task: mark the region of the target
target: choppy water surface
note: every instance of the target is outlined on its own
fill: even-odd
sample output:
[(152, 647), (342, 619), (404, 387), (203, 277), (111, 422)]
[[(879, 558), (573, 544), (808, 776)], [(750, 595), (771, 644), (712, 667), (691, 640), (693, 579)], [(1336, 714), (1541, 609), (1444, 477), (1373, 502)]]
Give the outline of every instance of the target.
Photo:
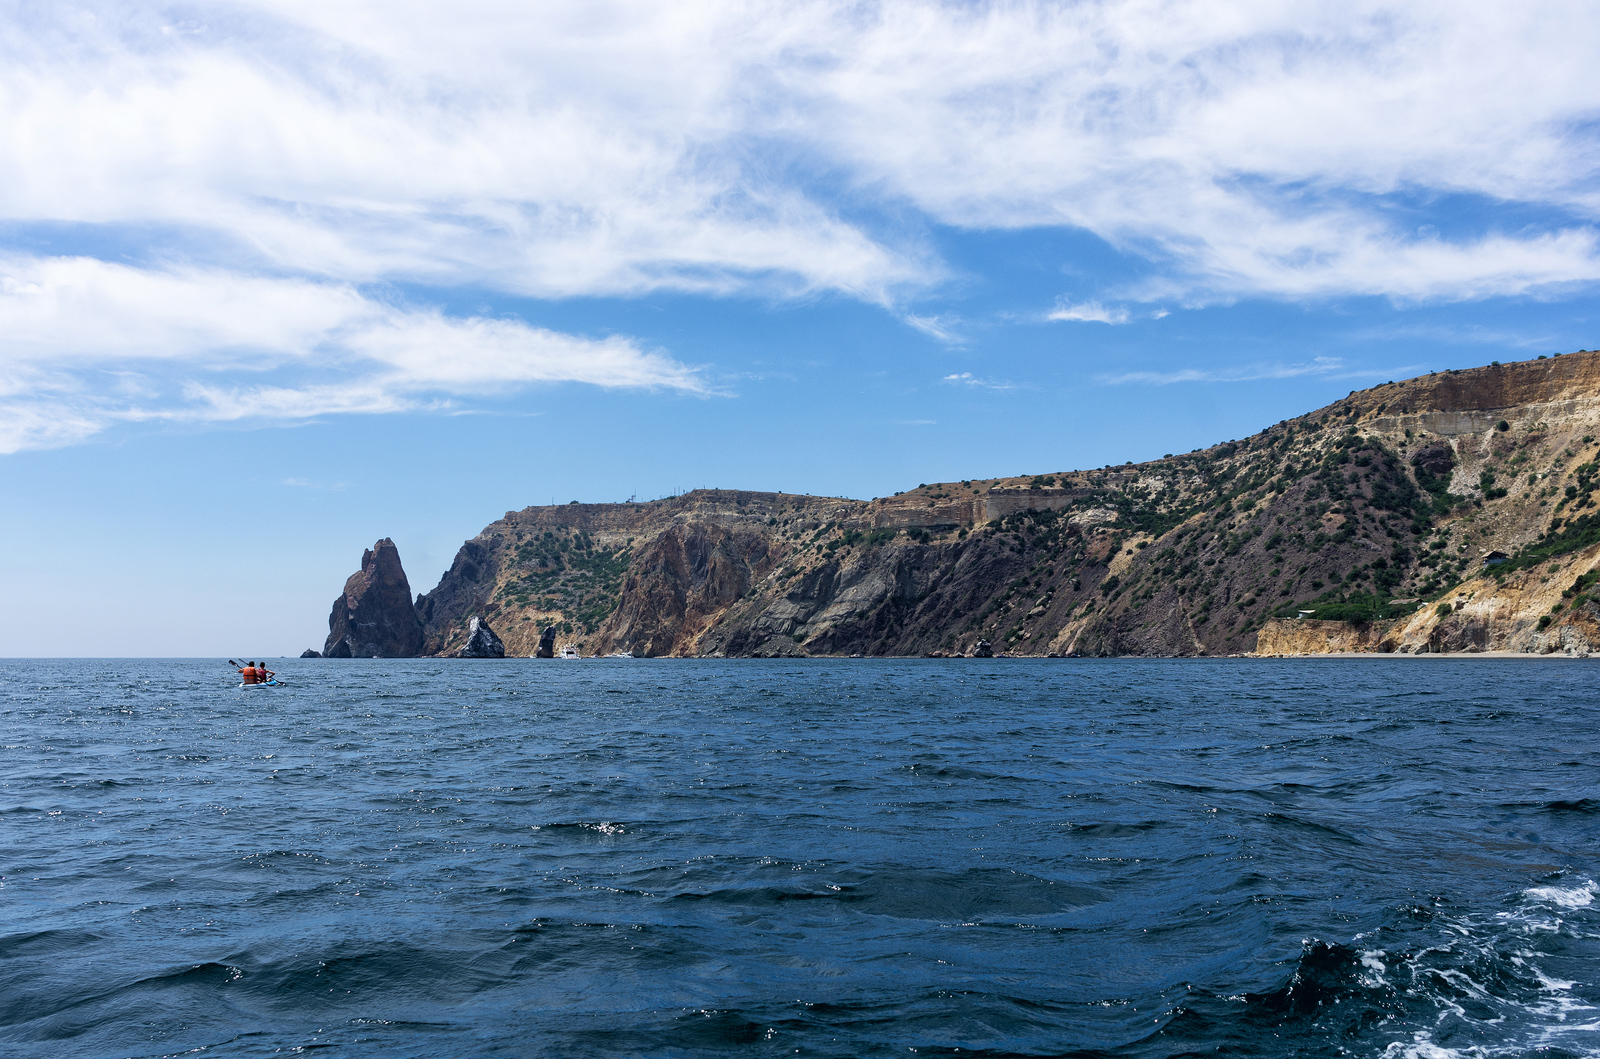
[(1593, 664), (1382, 659), (1377, 661), (282, 661), (286, 689), (238, 691), (219, 662), (0, 661), (0, 1053), (18, 1056), (272, 1055), (319, 1046), (338, 1056), (1091, 1055), (1600, 1055), (1600, 802)]

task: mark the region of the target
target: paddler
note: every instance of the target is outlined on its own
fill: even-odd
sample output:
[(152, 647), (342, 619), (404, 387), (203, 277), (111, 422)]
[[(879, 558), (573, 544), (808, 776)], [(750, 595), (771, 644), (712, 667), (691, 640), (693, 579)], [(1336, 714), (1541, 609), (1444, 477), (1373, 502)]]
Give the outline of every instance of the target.
[(264, 662), (259, 661), (256, 663), (257, 667), (258, 682), (263, 683), (271, 683), (275, 677), (275, 672), (265, 667)]
[(258, 669), (255, 661), (247, 661), (246, 665), (239, 670), (242, 684), (254, 684), (262, 682), (262, 678)]

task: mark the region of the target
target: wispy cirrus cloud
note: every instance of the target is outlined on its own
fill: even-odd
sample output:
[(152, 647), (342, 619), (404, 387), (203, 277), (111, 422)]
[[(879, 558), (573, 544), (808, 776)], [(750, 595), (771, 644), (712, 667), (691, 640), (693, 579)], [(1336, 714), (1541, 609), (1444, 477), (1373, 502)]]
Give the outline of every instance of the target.
[(0, 330), (7, 354), (0, 366), (0, 452), (68, 444), (123, 421), (290, 421), (328, 414), (366, 414), (447, 407), (457, 399), (499, 394), (523, 385), (570, 383), (708, 393), (710, 388), (695, 370), (624, 337), (587, 338), (536, 328), (517, 320), (447, 317), (437, 311), (375, 300), (346, 285), (185, 269), (163, 271), (112, 264), (92, 258), (11, 257), (0, 261)]
[(1138, 371), (1104, 374), (1097, 377), (1097, 381), (1107, 385), (1120, 385), (1134, 383), (1161, 385), (1192, 382), (1241, 382), (1313, 376), (1335, 376), (1346, 368), (1341, 358), (1317, 357), (1308, 362), (1256, 364), (1237, 368), (1216, 370), (1195, 368), (1164, 372), (1154, 371)]
[[(1189, 304), (1263, 295), (1291, 299), (1375, 294), (1403, 300), (1446, 300), (1555, 290), (1600, 279), (1595, 226), (1600, 197), (1591, 178), (1600, 155), (1593, 115), (1600, 106), (1600, 88), (1581, 74), (1600, 39), (1600, 14), (1573, 0), (1538, 14), (1507, 2), (1466, 9), (1441, 3), (1241, 4), (1219, 20), (1209, 10), (1113, 0), (1080, 4), (879, 5), (830, 57), (817, 89), (831, 104), (808, 111), (827, 130), (813, 135), (944, 223), (976, 228), (1080, 227), (1154, 266), (1147, 281), (1119, 291), (1130, 300), (1174, 299)], [(1450, 216), (1440, 198), (1471, 198), (1476, 221), (1447, 239), (1414, 216)], [(1545, 208), (1539, 224), (1505, 211), (1512, 202)]]
[(945, 375), (941, 381), (950, 384), (982, 389), (999, 390), (1009, 390), (1017, 388), (1016, 384), (1003, 380), (996, 380), (978, 376), (970, 372), (962, 372)]
[(159, 3), (131, 8), (105, 3), (68, 3), (0, 23), (0, 57), (7, 62), (0, 130), (17, 149), (0, 156), (0, 210), (10, 219), (144, 227), (145, 237), (261, 267), (360, 282), (394, 279), (451, 286), (469, 283), (536, 297), (632, 295), (661, 289), (711, 294), (753, 290), (787, 296), (829, 289), (881, 303), (897, 285), (926, 283), (943, 269), (911, 239), (891, 248), (752, 151), (750, 142), (781, 101), (759, 86), (760, 65), (785, 46), (777, 12), (715, 2), (671, 11), (640, 3), (554, 3), (533, 8), (491, 0), (413, 7), (402, 21), (386, 5), (356, 1), (336, 10), (303, 3), (246, 0), (201, 10)]
[(1046, 319), (1053, 321), (1095, 322), (1109, 324), (1125, 324), (1131, 319), (1130, 313), (1124, 308), (1106, 308), (1098, 302), (1092, 301), (1079, 304), (1061, 304), (1047, 314)]
[(1315, 357), (1306, 362), (1268, 362), (1230, 368), (1207, 369), (1193, 368), (1170, 371), (1138, 371), (1100, 374), (1095, 381), (1105, 385), (1145, 384), (1154, 385), (1168, 385), (1180, 383), (1233, 383), (1304, 377), (1324, 377), (1337, 379), (1398, 378), (1423, 370), (1423, 366), (1415, 364), (1378, 368), (1352, 367), (1339, 357)]
[(961, 338), (954, 329), (959, 322), (959, 318), (953, 315), (920, 316), (913, 314), (906, 314), (901, 318), (910, 326), (946, 344), (955, 345), (961, 343)]

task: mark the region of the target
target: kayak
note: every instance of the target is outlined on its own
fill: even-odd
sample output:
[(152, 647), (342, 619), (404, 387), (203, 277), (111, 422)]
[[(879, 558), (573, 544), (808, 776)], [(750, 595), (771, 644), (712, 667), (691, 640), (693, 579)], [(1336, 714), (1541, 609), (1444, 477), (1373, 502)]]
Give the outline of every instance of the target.
[(242, 689), (247, 688), (261, 688), (285, 686), (283, 682), (272, 680), (272, 681), (253, 683), (247, 684), (241, 683), (237, 686)]

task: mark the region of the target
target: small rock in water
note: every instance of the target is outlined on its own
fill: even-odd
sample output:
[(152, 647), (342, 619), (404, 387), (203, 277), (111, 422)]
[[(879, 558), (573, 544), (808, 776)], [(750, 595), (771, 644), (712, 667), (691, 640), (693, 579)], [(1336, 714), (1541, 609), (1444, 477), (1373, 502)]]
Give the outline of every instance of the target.
[(463, 658), (505, 658), (505, 646), (487, 623), (477, 616), (472, 616), (469, 628), (469, 639), (457, 656)]
[(321, 652), (313, 649), (307, 649), (298, 657), (305, 658), (321, 658), (322, 656)]
[(972, 657), (979, 658), (988, 658), (993, 657), (992, 645), (989, 641), (980, 639), (975, 645), (973, 650)]

